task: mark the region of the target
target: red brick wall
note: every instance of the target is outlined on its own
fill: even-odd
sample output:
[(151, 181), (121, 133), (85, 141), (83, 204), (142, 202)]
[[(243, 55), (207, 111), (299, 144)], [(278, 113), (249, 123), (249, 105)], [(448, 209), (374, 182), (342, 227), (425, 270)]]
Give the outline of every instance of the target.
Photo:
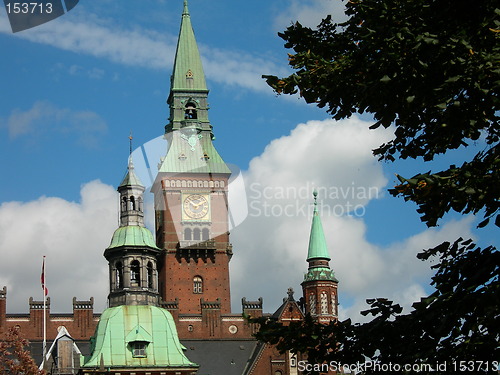
[[(93, 300), (85, 301), (78, 301), (74, 300), (73, 314), (50, 314), (50, 298), (48, 298), (46, 311), (47, 323), (46, 331), (48, 341), (55, 339), (58, 327), (65, 326), (71, 336), (76, 340), (87, 340), (93, 335), (98, 322), (99, 316), (93, 314)], [(39, 341), (43, 340), (43, 324), (44, 318), (43, 305), (43, 301), (34, 301), (30, 297), (29, 306), (29, 314), (5, 314), (6, 298), (0, 298), (0, 322), (4, 322), (3, 326), (4, 330), (15, 326), (19, 326), (24, 337), (31, 341)], [(2, 303), (5, 308), (2, 310)]]
[[(201, 299), (212, 302), (219, 301), (221, 306), (221, 314), (231, 313), (230, 302), (229, 261), (232, 254), (229, 240), (227, 210), (227, 176), (214, 176), (211, 182), (212, 186), (217, 180), (219, 187), (193, 187), (194, 180), (198, 184), (203, 178), (197, 174), (162, 178), (161, 182), (163, 199), (165, 210), (162, 214), (157, 214), (158, 221), (157, 235), (160, 240), (159, 246), (166, 249), (162, 259), (159, 263), (159, 291), (163, 300), (170, 302), (178, 299), (178, 314), (201, 314)], [(183, 194), (210, 194), (210, 218), (201, 219), (197, 222), (190, 220), (183, 222), (182, 205)], [(184, 229), (197, 227), (209, 229), (212, 244), (203, 248), (203, 243), (187, 249), (182, 246)], [(193, 279), (196, 275), (203, 279), (203, 291), (201, 294), (193, 292)], [(156, 190), (157, 200), (160, 192)], [(176, 186), (181, 181), (182, 187)]]

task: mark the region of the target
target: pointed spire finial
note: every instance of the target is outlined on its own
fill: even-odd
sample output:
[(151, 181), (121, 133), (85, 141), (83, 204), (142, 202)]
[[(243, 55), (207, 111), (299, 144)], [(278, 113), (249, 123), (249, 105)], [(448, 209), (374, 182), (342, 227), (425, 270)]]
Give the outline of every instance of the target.
[(188, 4), (188, 0), (184, 0), (183, 5), (183, 11), (182, 15), (184, 16), (185, 15), (189, 16)]
[(130, 148), (129, 153), (130, 157), (132, 154), (132, 142), (133, 138), (132, 136), (132, 132), (130, 129), (129, 140), (129, 144)]
[(318, 193), (316, 189), (316, 187), (313, 191), (314, 203), (314, 214), (317, 215), (317, 203), (318, 205), (317, 200)]

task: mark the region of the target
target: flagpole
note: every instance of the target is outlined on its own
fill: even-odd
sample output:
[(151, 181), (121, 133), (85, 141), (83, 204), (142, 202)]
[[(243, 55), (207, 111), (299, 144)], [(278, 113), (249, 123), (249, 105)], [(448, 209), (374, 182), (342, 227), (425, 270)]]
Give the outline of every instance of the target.
[(42, 275), (42, 281), (43, 303), (43, 345), (42, 350), (43, 358), (42, 365), (44, 365), (46, 358), (46, 298), (47, 294), (46, 290), (45, 273), (45, 256), (43, 256)]

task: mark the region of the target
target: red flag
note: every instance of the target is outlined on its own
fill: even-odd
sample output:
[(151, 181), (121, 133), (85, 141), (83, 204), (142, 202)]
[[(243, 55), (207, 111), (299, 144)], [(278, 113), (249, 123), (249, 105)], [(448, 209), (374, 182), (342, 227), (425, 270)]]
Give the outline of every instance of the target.
[(45, 284), (45, 256), (43, 256), (42, 270), (41, 275), (41, 286), (45, 297), (46, 296), (48, 295), (48, 289)]

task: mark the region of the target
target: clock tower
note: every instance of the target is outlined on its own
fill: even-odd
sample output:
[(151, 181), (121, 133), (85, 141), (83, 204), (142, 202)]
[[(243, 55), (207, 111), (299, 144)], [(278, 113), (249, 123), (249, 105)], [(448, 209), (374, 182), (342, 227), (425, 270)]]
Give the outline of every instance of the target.
[(187, 2), (184, 0), (182, 19), (171, 81), (171, 88), (167, 103), (170, 109), (169, 123), (165, 127), (165, 137), (168, 143), (166, 155), (160, 161), (158, 174), (152, 189), (155, 198), (156, 230), (157, 246), (164, 250), (159, 260), (159, 291), (164, 304), (179, 314), (198, 314), (210, 307), (222, 313), (230, 313), (229, 263), (232, 253), (228, 230), (228, 182), (231, 172), (213, 145), (214, 136), (208, 117), (208, 91), (199, 52), (192, 27)]

